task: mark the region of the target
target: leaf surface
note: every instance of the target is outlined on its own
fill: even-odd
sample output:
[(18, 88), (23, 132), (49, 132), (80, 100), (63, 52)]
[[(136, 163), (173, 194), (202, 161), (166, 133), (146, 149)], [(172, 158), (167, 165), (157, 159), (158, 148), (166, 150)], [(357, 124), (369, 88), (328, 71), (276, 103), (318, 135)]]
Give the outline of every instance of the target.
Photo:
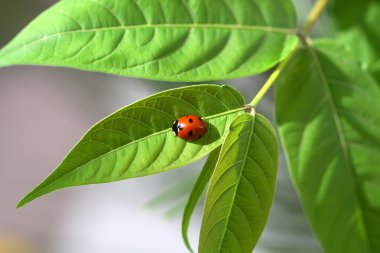
[(260, 114), (253, 115), (245, 113), (240, 115), (231, 123), (230, 130), (222, 147), (207, 195), (201, 230), (199, 248), (199, 253), (217, 253), (222, 252), (251, 253), (263, 230), (267, 220), (274, 195), (277, 170), (278, 152), (276, 137), (273, 129), (269, 122)]
[(372, 75), (376, 80), (379, 85), (380, 85), (380, 59), (378, 60), (372, 64), (371, 65), (370, 69), (369, 70)]
[(70, 67), (84, 70), (105, 72), (120, 75), (172, 81), (186, 81), (217, 80), (252, 75), (269, 69), (288, 54), (297, 42), (294, 30), (296, 15), (290, 0), (249, 0), (235, 1), (213, 0), (126, 0), (120, 1), (98, 0), (66, 0), (59, 2), (35, 19), (12, 41), (0, 51), (0, 66), (24, 64), (60, 66)]
[(380, 87), (368, 73), (362, 70), (358, 64), (325, 43), (315, 42), (315, 48), (299, 50), (281, 76), (276, 94), (276, 116), (283, 144), (285, 148), (290, 166), (292, 177), (298, 189), (305, 210), (318, 237), (327, 253), (371, 253), (380, 252), (380, 178), (378, 164), (380, 164), (380, 113)]
[(187, 202), (184, 212), (182, 222), (182, 235), (187, 248), (193, 253), (187, 234), (190, 221), (191, 217), (196, 206), (206, 187), (210, 180), (215, 168), (218, 158), (220, 151), (220, 147), (211, 152), (195, 184)]
[(380, 9), (380, 1), (376, 0), (334, 0), (330, 9), (330, 16), (335, 20), (337, 37), (344, 43), (345, 47), (351, 55), (362, 63), (365, 68), (380, 59), (380, 31), (378, 27), (379, 23)]
[[(107, 117), (92, 127), (76, 145), (51, 175), (23, 199), (18, 205), (21, 206), (36, 198), (55, 190), (67, 187), (89, 184), (112, 182), (124, 179), (149, 175), (162, 172), (189, 164), (199, 159), (221, 145), (231, 121), (243, 110), (244, 100), (237, 91), (227, 86), (211, 85), (196, 85), (162, 92), (125, 107)], [(208, 126), (208, 129), (203, 137), (195, 142), (187, 142), (175, 136), (171, 131), (171, 126), (178, 117), (188, 114), (193, 114), (203, 118)]]

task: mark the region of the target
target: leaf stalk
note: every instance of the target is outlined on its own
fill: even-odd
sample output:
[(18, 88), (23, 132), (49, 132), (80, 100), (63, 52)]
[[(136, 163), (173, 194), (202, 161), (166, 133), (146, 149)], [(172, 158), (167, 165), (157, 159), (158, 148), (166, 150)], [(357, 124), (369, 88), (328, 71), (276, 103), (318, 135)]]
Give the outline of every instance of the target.
[[(297, 32), (297, 34), (300, 39), (300, 44), (307, 46), (311, 44), (311, 39), (309, 36), (312, 31), (315, 24), (316, 23), (329, 2), (329, 0), (317, 0), (308, 16), (307, 20), (303, 29)], [(275, 70), (270, 76), (261, 89), (250, 103), (249, 105), (255, 108), (262, 99), (271, 87), (275, 82), (281, 73), (284, 68), (290, 60), (296, 51), (299, 45), (285, 58), (285, 60), (281, 62)]]
[(298, 46), (292, 50), (292, 51), (278, 66), (272, 73), (263, 86), (257, 94), (250, 103), (249, 105), (253, 106), (251, 107), (256, 107), (257, 105), (262, 99), (275, 82), (285, 67), (297, 50), (298, 48)]
[(309, 36), (312, 31), (315, 24), (318, 20), (321, 15), (329, 2), (329, 0), (317, 0), (308, 16), (307, 20), (302, 32), (305, 36), (305, 37)]

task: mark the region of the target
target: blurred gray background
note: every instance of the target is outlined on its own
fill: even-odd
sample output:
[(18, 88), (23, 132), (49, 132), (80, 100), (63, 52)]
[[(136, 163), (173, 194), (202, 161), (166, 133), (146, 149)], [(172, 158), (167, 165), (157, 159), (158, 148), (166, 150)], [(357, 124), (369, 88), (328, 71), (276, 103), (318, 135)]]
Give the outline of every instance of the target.
[[(18, 210), (15, 209), (17, 202), (32, 188), (42, 181), (56, 166), (86, 130), (99, 120), (116, 110), (139, 99), (158, 91), (181, 86), (181, 83), (169, 83), (128, 78), (61, 68), (20, 66), (0, 69), (0, 253), (32, 252), (51, 253), (116, 253), (120, 252), (141, 253), (176, 253), (187, 252), (181, 238), (181, 216), (187, 198), (202, 166), (203, 160), (193, 165), (153, 176), (107, 184), (95, 185), (61, 190), (41, 198)], [(322, 251), (309, 227), (289, 178), (283, 153), (281, 153), (276, 197), (267, 227), (261, 240), (255, 251), (259, 253), (265, 252), (318, 253)], [(0, 9), (0, 47), (6, 44), (16, 33), (36, 16), (55, 2), (51, 0), (1, 0)], [(265, 81), (266, 75), (258, 77), (221, 81), (238, 89), (249, 101)], [(202, 210), (199, 206), (194, 215), (189, 232), (192, 245), (196, 249), (200, 226)], [(273, 94), (268, 94), (259, 108), (259, 112), (264, 113), (273, 121)], [(310, 1), (299, 0), (295, 1), (301, 22), (310, 6)]]

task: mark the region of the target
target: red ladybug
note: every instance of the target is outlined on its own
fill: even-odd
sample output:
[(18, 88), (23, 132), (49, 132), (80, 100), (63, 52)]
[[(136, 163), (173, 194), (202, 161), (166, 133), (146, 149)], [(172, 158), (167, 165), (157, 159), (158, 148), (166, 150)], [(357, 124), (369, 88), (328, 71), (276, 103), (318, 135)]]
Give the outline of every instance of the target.
[(202, 137), (206, 131), (207, 130), (207, 126), (203, 120), (199, 117), (194, 115), (187, 115), (181, 117), (174, 122), (172, 128), (173, 132), (180, 138), (189, 141), (194, 141)]

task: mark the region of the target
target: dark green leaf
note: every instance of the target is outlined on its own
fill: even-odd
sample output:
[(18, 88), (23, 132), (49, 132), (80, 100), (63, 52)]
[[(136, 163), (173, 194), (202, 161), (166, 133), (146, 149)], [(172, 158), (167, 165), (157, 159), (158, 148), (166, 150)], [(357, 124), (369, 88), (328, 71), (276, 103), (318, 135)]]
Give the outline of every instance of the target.
[(231, 123), (230, 130), (222, 147), (207, 195), (200, 237), (199, 253), (218, 253), (222, 252), (245, 253), (251, 253), (259, 238), (266, 223), (274, 195), (277, 170), (278, 150), (276, 137), (273, 129), (269, 122), (262, 116), (258, 114), (254, 116), (246, 113), (239, 116)]
[(220, 147), (211, 152), (202, 170), (202, 171), (197, 180), (190, 195), (185, 208), (182, 221), (182, 235), (185, 243), (188, 249), (192, 252), (193, 251), (189, 242), (187, 233), (191, 217), (196, 206), (204, 190), (209, 182), (214, 171), (217, 160), (220, 152)]
[[(196, 161), (222, 144), (230, 123), (237, 115), (241, 113), (244, 101), (240, 94), (235, 90), (226, 86), (210, 85), (197, 85), (165, 91), (152, 96), (130, 105), (112, 114), (91, 128), (50, 176), (22, 200), (19, 204), (20, 207), (36, 198), (55, 190), (67, 187), (80, 185), (111, 182), (124, 179), (149, 175), (176, 168)], [(204, 118), (208, 126), (206, 134), (196, 142), (187, 142), (175, 136), (171, 131), (171, 127), (176, 118), (188, 114), (194, 114)]]
[(330, 13), (331, 17), (334, 19), (339, 37), (349, 51), (356, 59), (361, 61), (366, 67), (380, 58), (380, 30), (378, 27), (380, 19), (380, 0), (334, 0), (332, 6)]
[(300, 194), (302, 203), (315, 231), (327, 253), (369, 253), (380, 252), (380, 176), (378, 166), (380, 162), (380, 88), (369, 74), (361, 69), (358, 64), (348, 59), (345, 55), (325, 44), (316, 42), (315, 48), (301, 49), (294, 57), (281, 77), (276, 100), (276, 115), (282, 140), (289, 160), (292, 176)]
[(298, 41), (294, 33), (295, 21), (295, 12), (290, 0), (252, 0), (234, 1), (212, 0), (128, 0), (120, 1), (98, 0), (68, 0), (61, 1), (38, 17), (4, 48), (0, 52), (0, 66), (23, 64), (63, 66), (92, 71), (98, 71), (121, 75), (163, 80), (182, 81), (216, 80), (246, 76), (265, 71), (270, 68), (287, 55)]
[(375, 62), (372, 65), (371, 63), (370, 71), (373, 76), (376, 80), (379, 85), (380, 85), (380, 58), (379, 60)]

